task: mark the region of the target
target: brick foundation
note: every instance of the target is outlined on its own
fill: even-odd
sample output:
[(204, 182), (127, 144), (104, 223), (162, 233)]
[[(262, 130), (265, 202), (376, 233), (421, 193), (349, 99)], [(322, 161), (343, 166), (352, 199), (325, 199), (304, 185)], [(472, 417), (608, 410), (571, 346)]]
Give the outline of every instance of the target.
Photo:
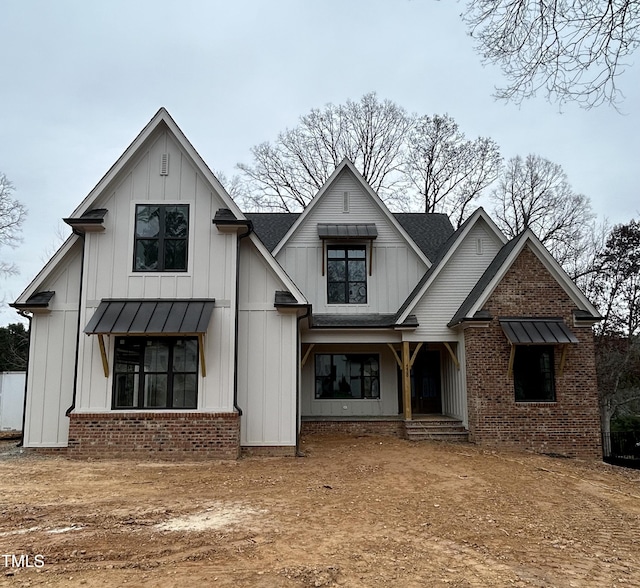
[(188, 413), (163, 412), (70, 414), (68, 457), (137, 457), (148, 456), (173, 459), (186, 457), (195, 458), (238, 459), (240, 452), (240, 419), (238, 413)]
[[(532, 251), (526, 246), (483, 307), (493, 318), (488, 327), (472, 327), (465, 329), (466, 368), (470, 440), (476, 443), (516, 447), (542, 453), (555, 453), (569, 456), (600, 459), (602, 455), (592, 328), (574, 326), (572, 312), (575, 305)], [(513, 378), (508, 376), (510, 345), (497, 321), (498, 317), (515, 317), (562, 317), (579, 340), (578, 345), (568, 345), (564, 371), (560, 373), (561, 348), (554, 352), (556, 403), (516, 403)]]
[(296, 446), (243, 446), (241, 449), (241, 456), (246, 457), (296, 457)]
[(360, 435), (375, 435), (405, 437), (404, 421), (400, 420), (337, 420), (333, 421), (325, 420), (302, 420), (302, 434), (337, 434)]

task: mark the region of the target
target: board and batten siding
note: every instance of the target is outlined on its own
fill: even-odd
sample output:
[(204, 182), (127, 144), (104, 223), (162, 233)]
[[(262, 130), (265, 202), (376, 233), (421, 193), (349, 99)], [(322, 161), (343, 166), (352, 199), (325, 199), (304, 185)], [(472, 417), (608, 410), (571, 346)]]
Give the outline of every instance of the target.
[[(214, 298), (216, 302), (205, 341), (207, 377), (199, 376), (198, 410), (210, 412), (233, 412), (233, 403), (237, 235), (220, 233), (212, 223), (216, 211), (227, 205), (167, 129), (161, 129), (150, 137), (146, 143), (96, 200), (94, 208), (107, 208), (103, 232), (88, 233), (86, 237), (83, 294), (84, 303), (81, 310), (81, 330), (85, 326), (103, 298)], [(189, 204), (188, 268), (186, 272), (133, 272), (135, 212), (136, 204)], [(98, 343), (95, 336), (82, 336), (80, 348), (79, 381), (76, 412), (98, 412), (111, 410), (112, 376), (104, 377)], [(160, 162), (163, 154), (169, 154), (169, 175), (160, 175)], [(106, 337), (109, 366), (112, 371), (113, 339)]]
[[(395, 359), (386, 345), (317, 345), (310, 355), (302, 371), (301, 417), (374, 417), (395, 416), (399, 415), (398, 402), (398, 367)], [(374, 353), (380, 356), (380, 399), (338, 399), (334, 400), (324, 399), (315, 399), (315, 355), (330, 353), (336, 354), (355, 353)]]
[(244, 240), (241, 245), (240, 260), (238, 329), (238, 405), (242, 411), (241, 424), (241, 446), (295, 446), (297, 429), (296, 416), (297, 386), (297, 317), (295, 312), (280, 312), (274, 307), (275, 291), (287, 289), (249, 240)]
[(31, 323), (29, 358), (29, 370), (27, 378), (27, 399), (25, 416), (24, 447), (63, 447), (67, 445), (69, 420), (65, 414), (73, 400), (74, 375), (79, 301), (82, 245), (79, 239), (60, 262), (56, 271), (43, 282), (39, 290), (56, 292), (49, 304), (50, 312), (34, 314)]
[(458, 341), (458, 334), (447, 326), (452, 318), (502, 246), (501, 242), (481, 219), (470, 231), (419, 301), (412, 312), (417, 318), (419, 326), (416, 330), (405, 334), (406, 339), (412, 341)]
[(452, 344), (452, 348), (455, 352), (460, 366), (458, 368), (450, 355), (445, 349), (440, 353), (441, 361), (442, 413), (456, 418), (462, 421), (464, 426), (468, 427), (468, 417), (466, 387), (466, 376), (464, 350), (464, 344), (461, 336), (458, 344)]
[[(373, 201), (349, 170), (345, 169), (322, 196), (284, 247), (278, 252), (277, 259), (312, 304), (315, 313), (392, 313), (398, 309), (426, 270), (426, 266), (385, 214)], [(326, 272), (322, 276), (322, 243), (318, 236), (317, 223), (375, 223), (378, 235), (373, 242), (373, 264), (372, 275), (367, 275), (367, 303), (360, 305), (349, 304), (343, 305), (327, 304)], [(344, 192), (349, 194), (349, 212), (344, 212)], [(369, 241), (362, 241), (367, 247), (367, 269), (369, 265)]]

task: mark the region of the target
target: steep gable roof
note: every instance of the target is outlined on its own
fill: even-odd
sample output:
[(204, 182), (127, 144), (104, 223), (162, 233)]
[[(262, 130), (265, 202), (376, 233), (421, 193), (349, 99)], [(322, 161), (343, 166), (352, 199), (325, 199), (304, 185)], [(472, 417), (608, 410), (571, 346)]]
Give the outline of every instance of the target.
[(596, 309), (534, 234), (532, 230), (528, 229), (505, 244), (485, 271), (453, 317), (447, 326), (453, 327), (466, 319), (472, 319), (480, 311), (499, 283), (527, 244), (533, 252), (574, 302), (579, 309), (587, 312), (594, 318), (600, 318), (599, 313)]
[(415, 306), (456, 250), (464, 240), (473, 227), (482, 219), (486, 224), (504, 244), (506, 238), (487, 214), (481, 206), (454, 232), (450, 236), (439, 249), (431, 267), (427, 271), (407, 298), (397, 313), (398, 322), (402, 322), (414, 310)]
[(307, 218), (322, 199), (343, 171), (348, 170), (362, 187), (364, 192), (388, 220), (390, 225), (394, 227), (420, 259), (429, 267), (431, 262), (421, 249), (417, 245), (398, 221), (389, 210), (377, 194), (358, 171), (352, 162), (345, 158), (336, 168), (333, 173), (303, 211), (294, 222), (274, 249), (272, 254), (277, 255), (287, 242)]
[(166, 109), (162, 106), (159, 110), (81, 203), (72, 214), (68, 220), (81, 217), (89, 210), (95, 206), (96, 201), (110, 183), (135, 155), (143, 144), (160, 128), (164, 127), (172, 134), (182, 149), (188, 154), (203, 177), (211, 184), (225, 204), (225, 207), (229, 209), (240, 219), (244, 218), (242, 212), (175, 122)]

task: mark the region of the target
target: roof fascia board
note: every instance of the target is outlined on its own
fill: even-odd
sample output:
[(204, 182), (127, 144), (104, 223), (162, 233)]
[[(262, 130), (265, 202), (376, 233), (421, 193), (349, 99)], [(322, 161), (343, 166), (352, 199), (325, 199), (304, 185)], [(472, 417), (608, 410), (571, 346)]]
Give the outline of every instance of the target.
[(159, 127), (164, 124), (187, 154), (191, 157), (197, 168), (218, 193), (228, 208), (233, 211), (236, 216), (241, 219), (245, 218), (242, 212), (210, 169), (165, 108), (162, 107), (142, 130), (81, 203), (74, 211), (70, 218), (82, 216), (86, 211), (90, 209), (105, 189), (128, 163), (140, 148)]
[(570, 278), (558, 262), (548, 251), (531, 230), (529, 228), (521, 234), (516, 245), (485, 289), (468, 312), (468, 316), (472, 316), (481, 309), (523, 250), (525, 245), (529, 244), (533, 252), (578, 307), (589, 312), (595, 317), (601, 317), (599, 312)]
[(71, 250), (75, 244), (79, 241), (80, 237), (75, 234), (71, 234), (67, 239), (59, 248), (40, 271), (33, 279), (25, 289), (14, 302), (19, 304), (23, 303), (39, 290), (42, 283), (53, 274), (59, 265)]
[(398, 323), (404, 322), (409, 314), (411, 315), (419, 301), (423, 296), (463, 242), (471, 230), (478, 223), (480, 219), (484, 220), (488, 226), (494, 233), (504, 246), (507, 239), (497, 226), (491, 219), (483, 208), (479, 207), (469, 218), (466, 226), (460, 233), (453, 244), (442, 259), (429, 277), (417, 293), (415, 293), (410, 303), (404, 311), (398, 318)]
[(355, 167), (353, 163), (346, 158), (344, 158), (311, 201), (289, 229), (273, 251), (274, 256), (278, 254), (291, 237), (304, 222), (306, 218), (335, 181), (341, 172), (345, 169), (349, 169), (360, 184), (386, 217), (390, 223), (402, 236), (408, 244), (428, 268), (433, 264), (420, 249), (409, 235), (402, 227), (378, 195)]

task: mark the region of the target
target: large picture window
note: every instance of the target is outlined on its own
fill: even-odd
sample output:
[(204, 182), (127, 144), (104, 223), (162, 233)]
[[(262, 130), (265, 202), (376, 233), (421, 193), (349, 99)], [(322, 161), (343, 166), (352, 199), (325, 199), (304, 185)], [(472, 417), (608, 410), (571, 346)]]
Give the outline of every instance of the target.
[(315, 359), (315, 399), (378, 399), (380, 394), (379, 355), (375, 354), (316, 354)]
[(555, 402), (554, 351), (554, 346), (534, 346), (518, 345), (515, 351), (514, 366), (513, 370), (515, 391), (515, 400), (521, 402)]
[(187, 257), (189, 205), (136, 205), (134, 259), (134, 271), (187, 271)]
[(197, 407), (198, 353), (198, 343), (196, 338), (183, 338), (161, 337), (156, 338), (136, 337), (115, 338), (113, 409), (191, 409)]
[(366, 248), (362, 245), (348, 246), (333, 245), (327, 248), (327, 270), (328, 304), (366, 304), (367, 298)]

